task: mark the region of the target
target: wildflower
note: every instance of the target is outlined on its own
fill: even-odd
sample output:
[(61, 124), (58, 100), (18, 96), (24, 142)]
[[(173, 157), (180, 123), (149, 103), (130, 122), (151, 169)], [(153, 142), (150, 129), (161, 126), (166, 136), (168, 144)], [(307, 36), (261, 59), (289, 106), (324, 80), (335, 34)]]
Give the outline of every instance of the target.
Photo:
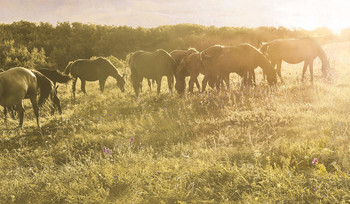
[(130, 140), (130, 144), (132, 144), (134, 140), (133, 136)]
[(104, 146), (102, 149), (104, 153), (108, 155), (112, 155), (111, 151), (107, 148)]
[(316, 191), (315, 187), (313, 190)]
[(318, 161), (317, 157), (316, 159), (315, 157), (314, 160), (313, 159), (312, 164), (316, 164)]
[(118, 175), (114, 176), (117, 178), (118, 178)]
[(322, 195), (323, 199), (325, 196), (326, 195)]

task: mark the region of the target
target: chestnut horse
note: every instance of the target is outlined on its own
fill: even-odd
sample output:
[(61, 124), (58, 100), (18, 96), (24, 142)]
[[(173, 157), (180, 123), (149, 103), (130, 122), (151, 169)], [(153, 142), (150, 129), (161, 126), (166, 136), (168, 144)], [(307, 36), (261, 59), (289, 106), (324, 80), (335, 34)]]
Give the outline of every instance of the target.
[(273, 67), (277, 66), (277, 72), (280, 79), (283, 83), (283, 79), (281, 75), (281, 65), (282, 61), (292, 64), (296, 64), (304, 61), (304, 65), (302, 75), (302, 82), (304, 81), (304, 77), (308, 66), (309, 67), (310, 75), (310, 81), (313, 82), (313, 60), (317, 57), (321, 60), (322, 64), (322, 71), (325, 78), (327, 77), (329, 67), (329, 63), (327, 57), (325, 53), (321, 47), (313, 38), (309, 37), (303, 37), (295, 39), (280, 39), (264, 44), (260, 49), (270, 60)]
[(250, 81), (254, 80), (254, 69), (258, 67), (262, 68), (267, 75), (267, 79), (270, 85), (275, 84), (276, 82), (276, 73), (271, 64), (261, 52), (254, 47), (248, 44), (243, 44), (235, 46), (223, 46), (217, 45), (210, 47), (205, 50), (201, 52), (200, 57), (204, 65), (205, 69), (205, 77), (203, 81), (203, 90), (205, 90), (205, 86), (207, 81), (209, 82), (209, 85), (216, 83), (218, 89), (218, 79), (225, 79), (229, 73), (234, 72), (242, 76), (245, 83), (248, 83), (248, 76)]
[(124, 87), (125, 86), (125, 82), (122, 76), (118, 72), (115, 66), (108, 60), (99, 56), (98, 58), (94, 59), (79, 59), (69, 63), (66, 68), (64, 72), (66, 74), (71, 74), (73, 78), (73, 82), (72, 86), (73, 96), (75, 99), (75, 88), (78, 77), (81, 81), (81, 88), (82, 92), (86, 94), (85, 85), (87, 81), (95, 81), (99, 80), (100, 90), (103, 93), (106, 80), (110, 75), (117, 80), (117, 85), (122, 92), (126, 91)]

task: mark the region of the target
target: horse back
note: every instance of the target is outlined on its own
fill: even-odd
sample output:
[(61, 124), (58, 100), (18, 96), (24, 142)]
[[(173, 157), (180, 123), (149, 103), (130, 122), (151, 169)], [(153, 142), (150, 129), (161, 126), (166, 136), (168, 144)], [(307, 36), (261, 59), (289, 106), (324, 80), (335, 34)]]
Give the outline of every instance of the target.
[(169, 53), (156, 51), (157, 52), (151, 53), (153, 52), (147, 52), (137, 53), (137, 55), (133, 56), (132, 61), (131, 68), (133, 73), (137, 73), (138, 76), (147, 78), (152, 79), (156, 79), (162, 76), (166, 76), (171, 75), (175, 72), (176, 66), (174, 59), (173, 59)]
[[(25, 97), (29, 97), (37, 94), (38, 84), (35, 75), (28, 69), (21, 67), (15, 67), (17, 68), (12, 68), (0, 74), (0, 83), (2, 88), (0, 88), (0, 104), (4, 106), (12, 106), (17, 104), (21, 102)], [(3, 88), (6, 87), (6, 89)]]
[(82, 59), (80, 60), (76, 60), (71, 66), (70, 71), (71, 75), (75, 78), (79, 77), (83, 80), (90, 81), (94, 81), (106, 78), (110, 75), (109, 66), (107, 63), (101, 60), (96, 60)]

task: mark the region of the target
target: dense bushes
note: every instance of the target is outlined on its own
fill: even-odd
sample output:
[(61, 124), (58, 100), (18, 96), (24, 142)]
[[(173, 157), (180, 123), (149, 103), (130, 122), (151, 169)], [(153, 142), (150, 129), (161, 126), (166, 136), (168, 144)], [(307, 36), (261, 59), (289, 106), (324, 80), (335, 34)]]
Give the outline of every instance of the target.
[[(300, 29), (296, 29), (290, 30), (283, 27), (260, 27), (256, 28), (238, 27), (223, 27), (205, 26), (190, 24), (184, 24), (160, 26), (155, 28), (134, 28), (126, 26), (116, 26), (98, 25), (77, 23), (59, 22), (56, 26), (42, 22), (38, 24), (24, 21), (21, 21), (10, 24), (0, 24), (0, 66), (7, 68), (16, 65), (42, 66), (47, 64), (51, 67), (63, 70), (69, 61), (81, 58), (89, 58), (93, 56), (112, 56), (124, 60), (129, 53), (140, 49), (148, 51), (153, 51), (160, 48), (170, 51), (176, 49), (185, 49), (189, 47), (193, 47), (202, 50), (212, 45), (217, 44), (232, 45), (240, 43), (250, 43), (256, 46), (265, 41), (270, 41), (274, 39), (310, 35), (329, 35), (330, 31), (324, 28), (313, 31), (308, 31)], [(343, 38), (346, 39), (345, 30)], [(28, 53), (34, 56), (28, 57)], [(8, 50), (16, 50), (9, 52)], [(25, 62), (28, 60), (33, 62)]]

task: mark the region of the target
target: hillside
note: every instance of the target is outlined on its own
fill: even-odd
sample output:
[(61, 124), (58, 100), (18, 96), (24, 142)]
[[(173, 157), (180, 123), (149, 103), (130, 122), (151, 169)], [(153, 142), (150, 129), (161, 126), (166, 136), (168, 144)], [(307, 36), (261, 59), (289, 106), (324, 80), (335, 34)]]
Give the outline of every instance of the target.
[[(232, 89), (218, 94), (212, 89), (207, 93), (198, 93), (181, 98), (175, 93), (169, 94), (164, 81), (161, 94), (157, 97), (155, 89), (150, 93), (144, 80), (143, 92), (137, 99), (134, 95), (130, 81), (127, 82), (126, 93), (120, 93), (113, 78), (108, 78), (104, 94), (99, 93), (98, 82), (87, 83), (87, 95), (83, 95), (78, 81), (77, 88), (78, 92), (76, 100), (71, 99), (71, 86), (60, 85), (59, 90), (63, 114), (51, 116), (47, 106), (41, 111), (42, 135), (37, 131), (33, 111), (27, 101), (23, 130), (15, 129), (19, 122), (9, 119), (7, 126), (0, 119), (0, 203), (147, 203), (230, 203), (234, 202), (249, 203), (279, 202), (292, 203), (300, 202), (313, 203), (350, 203), (350, 132), (349, 128), (350, 76), (350, 44), (334, 43), (323, 46), (331, 61), (332, 80), (325, 83), (321, 77), (320, 61), (316, 60), (314, 65), (315, 77), (315, 85), (310, 85), (308, 72), (305, 84), (300, 83), (302, 64), (294, 65), (283, 64), (281, 69), (286, 84), (280, 84), (276, 90), (268, 90), (266, 83), (262, 81), (261, 70), (257, 72), (258, 87), (251, 89), (240, 91), (238, 76), (231, 74)], [(318, 159), (317, 163), (313, 164), (314, 158)]]

